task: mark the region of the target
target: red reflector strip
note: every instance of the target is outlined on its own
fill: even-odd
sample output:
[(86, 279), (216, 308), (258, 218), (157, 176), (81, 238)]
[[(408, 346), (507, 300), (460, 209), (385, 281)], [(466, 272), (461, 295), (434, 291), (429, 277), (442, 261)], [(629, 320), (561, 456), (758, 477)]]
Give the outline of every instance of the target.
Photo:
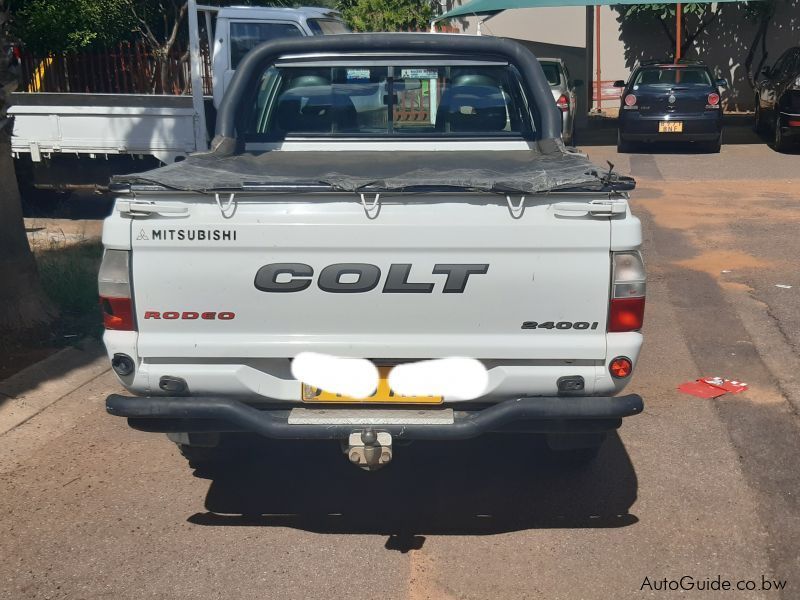
[(789, 120), (788, 122), (788, 126), (793, 127), (800, 127), (800, 120)]
[(626, 332), (640, 330), (643, 324), (645, 301), (644, 297), (637, 298), (612, 298), (609, 316), (608, 332)]
[(109, 330), (134, 331), (134, 323), (132, 302), (130, 298), (123, 298), (101, 297), (100, 301), (103, 314), (103, 319), (104, 327)]

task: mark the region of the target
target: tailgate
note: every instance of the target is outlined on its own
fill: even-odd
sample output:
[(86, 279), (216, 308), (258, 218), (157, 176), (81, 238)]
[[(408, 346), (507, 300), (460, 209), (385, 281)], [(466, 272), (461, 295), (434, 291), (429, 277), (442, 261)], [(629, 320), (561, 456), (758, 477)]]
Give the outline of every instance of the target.
[(206, 357), (216, 359), (294, 356), (303, 350), (379, 359), (431, 358), (457, 355), (488, 359), (604, 359), (610, 270), (610, 218), (577, 213), (558, 216), (551, 203), (528, 205), (520, 218), (513, 218), (503, 196), (412, 196), (410, 200), (383, 199), (377, 216), (368, 219), (364, 206), (352, 195), (308, 196), (244, 198), (226, 219), (212, 197), (191, 203), (163, 202), (178, 211), (131, 218), (132, 267), (139, 355), (146, 358)]

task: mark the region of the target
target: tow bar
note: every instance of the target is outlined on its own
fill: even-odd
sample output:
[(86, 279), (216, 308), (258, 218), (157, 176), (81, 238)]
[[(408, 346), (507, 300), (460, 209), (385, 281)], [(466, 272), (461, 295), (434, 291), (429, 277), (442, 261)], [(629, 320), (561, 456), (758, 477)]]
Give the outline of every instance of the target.
[(343, 451), (347, 456), (351, 463), (367, 471), (376, 471), (391, 462), (393, 456), (392, 445), (392, 437), (390, 433), (381, 431), (376, 433), (372, 427), (368, 427), (362, 431), (350, 432), (347, 444), (343, 443)]

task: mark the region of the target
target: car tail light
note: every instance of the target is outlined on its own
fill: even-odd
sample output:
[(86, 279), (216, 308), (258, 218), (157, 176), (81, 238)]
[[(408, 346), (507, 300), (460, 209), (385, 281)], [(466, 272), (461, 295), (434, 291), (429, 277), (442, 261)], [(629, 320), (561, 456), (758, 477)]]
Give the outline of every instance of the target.
[(106, 329), (113, 330), (134, 331), (135, 327), (133, 305), (131, 296), (129, 262), (130, 252), (122, 250), (105, 250), (98, 277), (98, 285), (104, 325)]
[(646, 280), (644, 266), (640, 253), (636, 251), (612, 252), (612, 283), (608, 327), (608, 332), (621, 332), (636, 331), (641, 329), (643, 322), (646, 291)]
[(637, 97), (633, 94), (629, 94), (624, 97), (624, 102), (626, 106), (635, 106), (637, 102)]
[(709, 94), (708, 93), (707, 101), (709, 106), (716, 106), (719, 104), (720, 100), (720, 95), (717, 93), (713, 92)]
[(567, 95), (563, 94), (558, 98), (556, 103), (559, 109), (565, 112), (569, 110), (569, 99)]
[(631, 360), (626, 357), (616, 357), (609, 363), (609, 371), (612, 377), (620, 379), (630, 376), (633, 366)]

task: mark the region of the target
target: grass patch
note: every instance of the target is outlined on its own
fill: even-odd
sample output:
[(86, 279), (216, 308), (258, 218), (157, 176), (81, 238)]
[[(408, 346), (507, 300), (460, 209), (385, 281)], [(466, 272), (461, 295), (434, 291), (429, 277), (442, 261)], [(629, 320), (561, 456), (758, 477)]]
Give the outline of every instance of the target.
[(99, 306), (98, 295), (97, 276), (104, 248), (99, 240), (74, 244), (54, 243), (50, 247), (36, 249), (35, 255), (44, 291), (59, 312), (59, 317), (54, 324), (52, 333), (54, 337), (52, 341), (55, 345), (67, 345), (86, 336), (101, 338), (103, 330), (102, 315)]

